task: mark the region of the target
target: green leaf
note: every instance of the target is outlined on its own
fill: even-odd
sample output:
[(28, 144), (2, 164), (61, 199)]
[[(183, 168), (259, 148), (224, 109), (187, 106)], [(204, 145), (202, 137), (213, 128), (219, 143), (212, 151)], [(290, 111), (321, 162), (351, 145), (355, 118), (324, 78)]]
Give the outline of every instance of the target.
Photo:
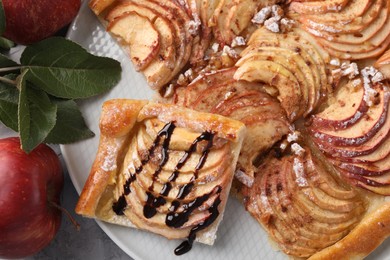
[(0, 0), (0, 35), (3, 35), (4, 32), (6, 27), (6, 20), (5, 16), (4, 7), (2, 1), (3, 0)]
[(52, 37), (27, 47), (21, 57), (21, 64), (28, 67), (30, 71), (27, 79), (32, 82), (37, 86), (51, 95), (62, 98), (74, 99), (77, 98), (87, 98), (107, 91), (113, 87), (119, 82), (121, 75), (121, 67), (119, 62), (109, 58), (95, 56), (89, 53), (79, 45), (71, 41), (58, 37)]
[(96, 135), (87, 127), (83, 117), (77, 106), (76, 102), (72, 100), (66, 100), (52, 99), (52, 102), (57, 105), (57, 120), (56, 124), (44, 141), (47, 143), (64, 144), (71, 143), (93, 137)]
[(15, 46), (15, 43), (14, 42), (3, 37), (0, 37), (0, 48), (6, 50), (8, 50)]
[[(16, 86), (7, 84), (7, 83), (0, 82), (0, 121), (5, 125), (15, 131), (18, 131), (18, 108), (19, 92)], [(14, 80), (16, 77), (16, 75), (8, 75), (4, 77)]]
[(18, 80), (18, 87), (20, 90), (19, 101), (18, 118), (19, 132), (21, 140), (21, 145), (23, 150), (28, 153), (34, 149), (38, 145), (43, 142), (56, 123), (57, 106), (51, 102), (48, 96), (44, 91), (37, 89), (26, 81), (26, 79), (29, 73), (29, 70), (24, 70)]
[(19, 65), (19, 64), (10, 59), (6, 56), (2, 54), (0, 54), (0, 68), (11, 67), (18, 67)]

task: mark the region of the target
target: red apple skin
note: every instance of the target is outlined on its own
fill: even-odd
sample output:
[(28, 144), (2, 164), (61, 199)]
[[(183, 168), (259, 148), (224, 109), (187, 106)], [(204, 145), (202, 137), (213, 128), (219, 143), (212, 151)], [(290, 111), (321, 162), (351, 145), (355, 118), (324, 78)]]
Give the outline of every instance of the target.
[(20, 258), (30, 256), (38, 252), (51, 242), (60, 227), (61, 221), (61, 212), (58, 208), (53, 207), (51, 203), (60, 204), (60, 195), (63, 185), (63, 176), (61, 164), (56, 154), (51, 148), (44, 144), (39, 145), (38, 147), (28, 154), (21, 150), (20, 141), (17, 137), (0, 139), (0, 258)]
[(31, 44), (53, 35), (54, 34), (73, 20), (79, 9), (81, 4), (81, 0), (2, 0), (6, 19), (6, 29), (3, 36), (17, 43), (26, 45)]

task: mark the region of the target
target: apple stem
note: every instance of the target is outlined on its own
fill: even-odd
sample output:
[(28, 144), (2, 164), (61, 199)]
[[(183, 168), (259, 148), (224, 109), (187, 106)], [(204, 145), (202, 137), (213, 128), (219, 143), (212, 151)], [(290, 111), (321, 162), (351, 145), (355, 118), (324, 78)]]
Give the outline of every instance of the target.
[(50, 205), (64, 213), (75, 227), (78, 232), (80, 230), (80, 226), (79, 224), (66, 209), (57, 204), (57, 203), (50, 201)]
[(23, 66), (15, 66), (11, 67), (8, 67), (0, 68), (0, 72), (5, 72), (19, 70), (23, 68)]
[(9, 79), (4, 77), (0, 77), (0, 81), (1, 81), (8, 84), (15, 85), (18, 83), (14, 80)]

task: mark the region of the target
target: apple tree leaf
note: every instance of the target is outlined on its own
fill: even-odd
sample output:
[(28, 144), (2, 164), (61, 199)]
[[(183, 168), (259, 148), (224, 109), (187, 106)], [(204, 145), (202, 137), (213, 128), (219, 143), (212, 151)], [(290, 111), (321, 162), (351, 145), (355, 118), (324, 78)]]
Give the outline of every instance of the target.
[(119, 62), (110, 58), (94, 56), (77, 44), (69, 40), (59, 37), (53, 37), (31, 45), (26, 47), (21, 57), (21, 64), (29, 68), (28, 82), (29, 80), (36, 86), (55, 97), (72, 99), (79, 98), (87, 98), (107, 91), (113, 87), (119, 82), (121, 75), (121, 67)]
[(45, 140), (46, 143), (62, 144), (66, 144), (71, 143), (93, 137), (95, 134), (87, 127), (83, 117), (75, 101), (71, 100), (52, 99), (52, 102), (57, 105), (57, 121), (54, 127), (48, 135)]
[[(4, 82), (0, 82), (0, 121), (4, 123), (8, 127), (15, 131), (18, 131), (18, 109), (19, 91), (14, 85), (10, 85)], [(8, 75), (4, 77), (14, 80), (16, 77), (16, 75)]]
[(19, 64), (10, 59), (6, 56), (0, 53), (0, 68), (11, 67), (19, 67)]
[(57, 105), (53, 104), (45, 92), (36, 88), (27, 82), (26, 78), (27, 78), (30, 70), (24, 70), (18, 79), (18, 88), (20, 91), (19, 97), (18, 116), (19, 133), (21, 141), (21, 145), (23, 150), (28, 153), (32, 151), (36, 146), (43, 142), (55, 125), (56, 123)]
[(14, 42), (3, 37), (0, 37), (0, 48), (6, 50), (8, 50), (15, 46), (15, 43)]

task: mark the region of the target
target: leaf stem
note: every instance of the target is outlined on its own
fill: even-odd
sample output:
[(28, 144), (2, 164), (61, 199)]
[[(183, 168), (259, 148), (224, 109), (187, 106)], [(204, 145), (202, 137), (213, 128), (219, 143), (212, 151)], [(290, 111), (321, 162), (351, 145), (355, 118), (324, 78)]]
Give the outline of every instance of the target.
[(0, 75), (0, 81), (1, 81), (8, 84), (15, 85), (16, 87), (17, 83), (16, 80), (12, 80), (8, 78), (4, 77), (1, 77)]
[(0, 68), (0, 73), (2, 72), (6, 72), (10, 71), (19, 70), (23, 68), (23, 66), (16, 66), (12, 67), (8, 67)]

